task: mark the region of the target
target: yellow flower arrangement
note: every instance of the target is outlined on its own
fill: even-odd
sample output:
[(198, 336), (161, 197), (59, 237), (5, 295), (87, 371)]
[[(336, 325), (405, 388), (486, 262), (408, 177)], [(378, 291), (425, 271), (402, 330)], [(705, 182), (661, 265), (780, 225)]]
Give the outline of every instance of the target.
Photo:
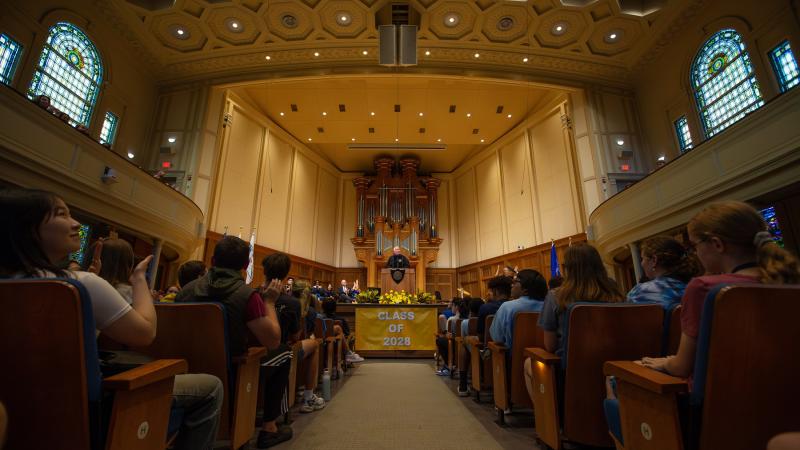
[(429, 303), (431, 298), (433, 298), (432, 294), (428, 293), (421, 293), (417, 295), (408, 293), (403, 290), (399, 291), (391, 290), (381, 295), (378, 302), (381, 304), (412, 304)]

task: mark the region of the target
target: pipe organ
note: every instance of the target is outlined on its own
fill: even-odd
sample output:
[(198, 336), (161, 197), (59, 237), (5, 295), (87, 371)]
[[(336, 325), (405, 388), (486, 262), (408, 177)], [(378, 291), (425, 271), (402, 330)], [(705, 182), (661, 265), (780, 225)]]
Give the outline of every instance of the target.
[(418, 174), (419, 160), (414, 158), (402, 158), (398, 161), (386, 156), (377, 158), (374, 162), (376, 173), (359, 177), (353, 180), (356, 191), (356, 223), (355, 236), (351, 239), (357, 259), (367, 267), (368, 286), (376, 286), (381, 268), (392, 254), (393, 247), (400, 247), (402, 253), (408, 257), (416, 272), (417, 292), (425, 291), (425, 267), (436, 259), (441, 241), (437, 232), (437, 192), (442, 180)]

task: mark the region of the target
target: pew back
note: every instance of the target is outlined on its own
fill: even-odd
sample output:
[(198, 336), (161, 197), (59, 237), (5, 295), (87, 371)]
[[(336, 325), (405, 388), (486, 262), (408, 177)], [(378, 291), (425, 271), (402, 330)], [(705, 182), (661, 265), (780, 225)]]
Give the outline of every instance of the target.
[[(715, 298), (708, 297), (704, 306), (699, 337), (693, 403), (702, 402), (702, 425), (699, 448), (722, 448), (732, 450), (764, 448), (771, 437), (786, 430), (795, 430), (800, 422), (800, 385), (797, 381), (800, 371), (800, 330), (795, 321), (800, 315), (800, 286), (761, 286), (723, 287)], [(704, 389), (697, 371), (701, 369), (700, 360), (706, 357)]]
[(568, 308), (568, 320), (564, 338), (565, 355), (561, 362), (564, 372), (564, 412), (563, 431), (567, 439), (585, 444), (600, 446), (612, 446), (602, 408), (605, 395), (603, 367), (605, 360), (634, 360), (650, 355), (659, 355), (662, 344), (664, 308), (657, 304), (631, 304), (627, 303), (605, 304), (578, 302)]
[(536, 312), (523, 312), (517, 314), (514, 319), (513, 346), (510, 350), (511, 364), (511, 371), (509, 375), (510, 393), (510, 398), (513, 405), (532, 407), (532, 403), (525, 384), (524, 375), (524, 349), (527, 347), (542, 347), (544, 344), (544, 338), (543, 331), (537, 324), (540, 313)]

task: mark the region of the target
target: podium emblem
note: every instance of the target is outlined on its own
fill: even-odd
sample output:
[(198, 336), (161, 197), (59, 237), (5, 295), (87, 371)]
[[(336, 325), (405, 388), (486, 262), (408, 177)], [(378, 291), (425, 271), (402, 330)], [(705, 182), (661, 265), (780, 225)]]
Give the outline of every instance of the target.
[(402, 281), (404, 277), (405, 271), (404, 269), (392, 269), (391, 272), (391, 277), (394, 281), (397, 285), (398, 284)]

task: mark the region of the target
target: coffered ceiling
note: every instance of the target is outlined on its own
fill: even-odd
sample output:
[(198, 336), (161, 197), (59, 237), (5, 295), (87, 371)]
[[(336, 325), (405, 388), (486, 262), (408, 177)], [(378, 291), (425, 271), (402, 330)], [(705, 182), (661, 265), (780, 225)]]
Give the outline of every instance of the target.
[(423, 171), (450, 172), (471, 155), (503, 136), (532, 112), (563, 92), (557, 89), (532, 85), (527, 83), (445, 76), (379, 76), (334, 76), (255, 83), (234, 88), (235, 93), (255, 106), (282, 128), (309, 147), (316, 150), (343, 171), (369, 170), (375, 156), (382, 154), (401, 155), (414, 154), (420, 157)]
[(418, 65), (409, 72), (447, 72), (476, 70), (508, 77), (515, 75), (543, 80), (586, 81), (625, 84), (631, 68), (659, 50), (675, 27), (700, 8), (704, 0), (538, 0), (516, 1), (477, 0), (233, 0), (94, 0), (94, 4), (134, 47), (159, 80), (165, 83), (204, 78), (227, 79), (255, 78), (301, 71), (305, 73), (328, 73), (335, 70), (357, 72), (387, 72), (377, 62), (378, 38), (377, 25), (392, 21), (392, 15), (406, 8), (410, 22), (418, 25)]

